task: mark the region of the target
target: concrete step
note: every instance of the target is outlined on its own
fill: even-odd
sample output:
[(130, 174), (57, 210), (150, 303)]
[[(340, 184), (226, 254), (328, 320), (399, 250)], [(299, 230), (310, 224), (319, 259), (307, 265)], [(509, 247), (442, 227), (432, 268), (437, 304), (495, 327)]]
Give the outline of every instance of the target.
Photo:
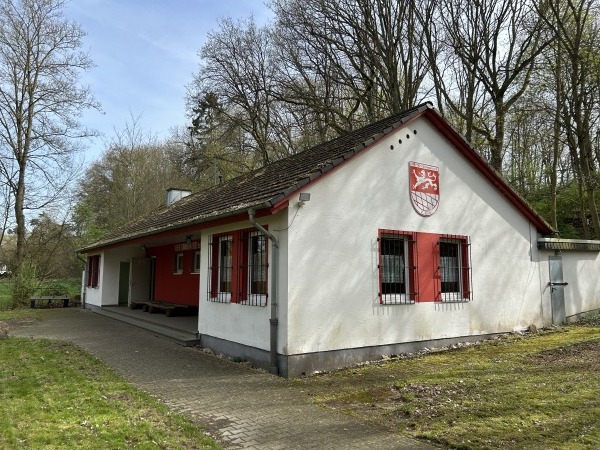
[[(163, 337), (184, 346), (194, 346), (200, 344), (200, 337), (198, 333), (194, 332), (189, 329), (189, 323), (192, 318), (188, 317), (184, 318), (159, 316), (148, 313), (143, 313), (139, 310), (132, 311), (124, 307), (99, 307), (86, 305), (86, 308), (95, 313), (147, 330), (156, 336)], [(183, 329), (182, 324), (184, 319), (188, 329)]]

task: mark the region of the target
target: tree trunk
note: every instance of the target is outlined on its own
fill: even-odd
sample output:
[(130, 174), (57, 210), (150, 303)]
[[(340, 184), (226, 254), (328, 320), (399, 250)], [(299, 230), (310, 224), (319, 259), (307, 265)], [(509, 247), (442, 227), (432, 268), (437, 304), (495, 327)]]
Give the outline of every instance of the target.
[(16, 250), (16, 266), (19, 270), (25, 258), (26, 246), (26, 228), (24, 210), (25, 188), (25, 170), (23, 167), (19, 172), (19, 177), (15, 195), (15, 206), (14, 208), (15, 212), (17, 237)]
[(495, 110), (496, 114), (495, 121), (495, 130), (494, 137), (491, 143), (491, 159), (490, 163), (495, 170), (499, 173), (502, 173), (502, 167), (505, 126), (505, 109), (503, 104), (501, 101), (497, 101), (495, 105)]

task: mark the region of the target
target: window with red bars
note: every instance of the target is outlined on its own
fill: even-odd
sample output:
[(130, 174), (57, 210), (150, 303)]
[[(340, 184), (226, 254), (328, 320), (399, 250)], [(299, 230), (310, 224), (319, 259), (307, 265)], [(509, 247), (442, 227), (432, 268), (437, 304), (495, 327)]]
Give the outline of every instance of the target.
[(209, 243), (209, 256), (208, 297), (209, 301), (225, 303), (237, 303), (254, 306), (266, 306), (268, 295), (268, 240), (265, 236), (253, 229), (246, 229), (224, 234), (213, 235)]
[(95, 288), (99, 286), (99, 281), (100, 259), (100, 255), (93, 255), (88, 257), (87, 261), (88, 265), (87, 280), (87, 286)]
[(437, 243), (437, 272), (434, 278), (436, 281), (436, 301), (447, 302), (463, 302), (472, 300), (471, 279), (471, 265), (470, 242), (469, 238), (465, 236), (447, 235), (441, 235)]
[(378, 264), (379, 276), (379, 298), (381, 304), (411, 304), (415, 302), (418, 294), (417, 257), (415, 233), (391, 230), (379, 230), (378, 243), (378, 254), (379, 260)]

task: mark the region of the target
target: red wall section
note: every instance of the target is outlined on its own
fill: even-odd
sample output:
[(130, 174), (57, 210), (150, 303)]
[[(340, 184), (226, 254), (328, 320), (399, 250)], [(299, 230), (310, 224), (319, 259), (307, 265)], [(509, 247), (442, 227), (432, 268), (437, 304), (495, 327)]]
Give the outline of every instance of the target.
[[(147, 253), (149, 257), (155, 257), (156, 264), (155, 269), (155, 290), (154, 301), (160, 301), (195, 306), (199, 305), (199, 284), (200, 274), (196, 273), (191, 273), (193, 268), (193, 255), (195, 250), (191, 249), (175, 251), (176, 243), (158, 247), (148, 248)], [(183, 273), (179, 274), (175, 274), (175, 255), (182, 252), (184, 256)]]

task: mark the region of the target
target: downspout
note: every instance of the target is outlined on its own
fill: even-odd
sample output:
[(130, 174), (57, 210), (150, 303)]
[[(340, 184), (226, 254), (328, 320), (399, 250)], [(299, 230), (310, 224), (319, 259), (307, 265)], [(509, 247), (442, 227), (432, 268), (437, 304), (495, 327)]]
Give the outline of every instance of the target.
[(78, 252), (76, 252), (76, 258), (81, 261), (84, 265), (83, 285), (81, 302), (82, 300), (82, 308), (85, 309), (86, 305), (87, 285), (86, 287), (87, 281), (88, 265), (86, 259), (82, 258)]
[(278, 240), (272, 233), (256, 222), (254, 209), (248, 209), (249, 222), (261, 233), (269, 239), (272, 243), (272, 265), (273, 269), (271, 275), (271, 294), (270, 303), (271, 307), (270, 328), (270, 366), (269, 371), (276, 375), (278, 374), (277, 355), (277, 336), (278, 328), (277, 305), (276, 292), (277, 294), (278, 253)]

